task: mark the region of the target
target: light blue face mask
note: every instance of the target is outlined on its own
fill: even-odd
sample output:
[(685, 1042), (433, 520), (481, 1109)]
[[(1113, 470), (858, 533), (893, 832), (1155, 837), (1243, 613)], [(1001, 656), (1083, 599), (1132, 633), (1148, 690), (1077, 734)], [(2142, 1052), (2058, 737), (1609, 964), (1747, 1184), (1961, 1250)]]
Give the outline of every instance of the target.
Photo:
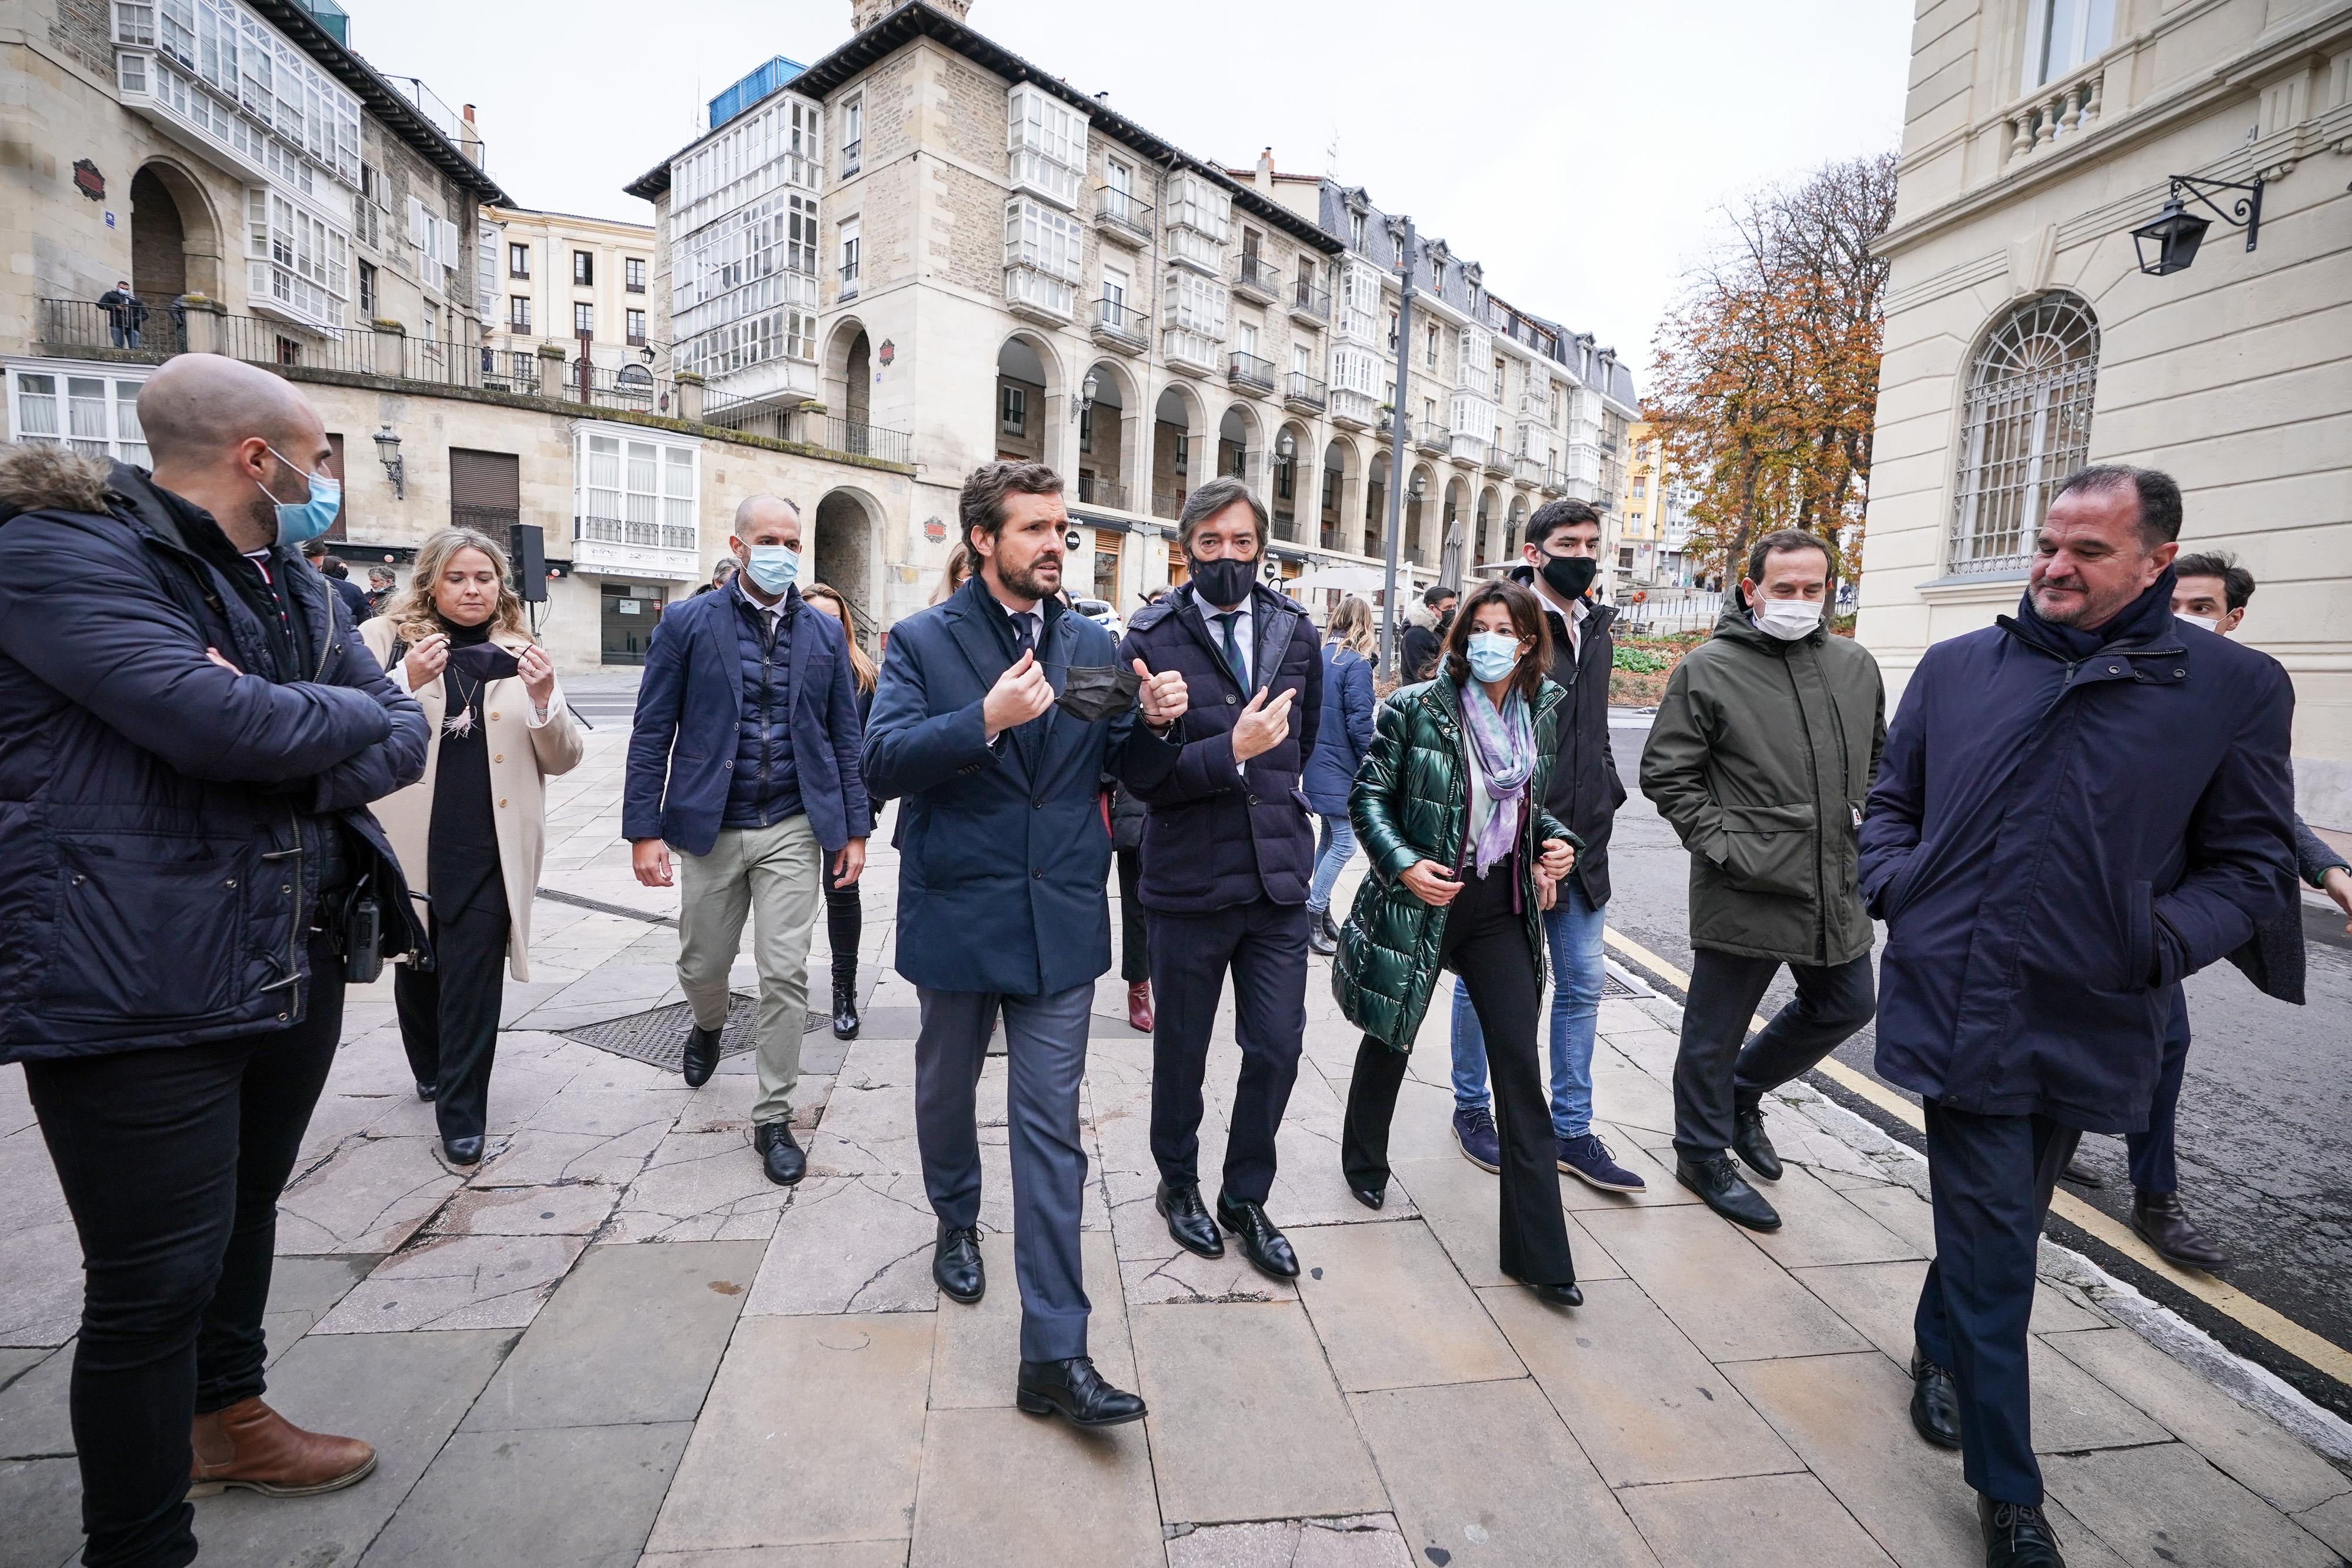
[(1482, 682), (1497, 682), (1508, 676), (1518, 664), (1518, 639), (1512, 635), (1483, 632), (1471, 634), (1467, 642), (1466, 658), (1474, 677)]
[[(305, 502), (291, 504), (280, 502), (256, 481), (276, 507), (278, 544), (293, 548), (324, 535), (333, 527), (340, 511), (341, 487), (339, 481), (316, 473), (306, 475), (310, 495)], [(272, 447), (267, 449), (289, 469), (297, 466)]]
[(780, 545), (753, 545), (748, 547), (749, 559), (743, 569), (754, 585), (769, 595), (782, 595), (797, 579), (801, 554), (792, 548)]

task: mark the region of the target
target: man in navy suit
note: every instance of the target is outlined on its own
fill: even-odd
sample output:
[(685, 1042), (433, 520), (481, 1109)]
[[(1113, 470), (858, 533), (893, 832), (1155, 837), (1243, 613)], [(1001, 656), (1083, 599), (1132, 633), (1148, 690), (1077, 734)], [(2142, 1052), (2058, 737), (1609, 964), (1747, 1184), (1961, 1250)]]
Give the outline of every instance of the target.
[(1139, 749), (1177, 750), (1167, 736), (1186, 707), (1181, 674), (1143, 675), (1140, 719), (1129, 685), (1116, 685), (1115, 645), (1108, 631), (1068, 610), (1059, 597), (1067, 516), (1059, 476), (1041, 464), (997, 461), (976, 469), (961, 489), (959, 522), (980, 569), (948, 599), (894, 625), (872, 707), (864, 761), (876, 790), (902, 801), (902, 858), (896, 967), (919, 990), (916, 1115), (927, 1193), (940, 1222), (933, 1275), (948, 1297), (970, 1304), (985, 1291), (976, 1228), (982, 1186), (974, 1102), (992, 1017), (1002, 1012), (1007, 1040), (1015, 1263), (1023, 1306), (1017, 1404), (1030, 1414), (1059, 1413), (1081, 1426), (1108, 1426), (1140, 1418), (1142, 1401), (1105, 1383), (1088, 1360), (1079, 1228), (1086, 1157), (1080, 1142), (1079, 1097), (1095, 980), (1111, 965), (1106, 882), (1113, 852), (1097, 784)]
[(803, 527), (795, 505), (775, 495), (758, 495), (738, 507), (730, 547), (741, 569), (728, 587), (687, 600), (665, 615), (649, 643), (629, 748), (623, 824), (641, 884), (672, 884), (671, 846), (682, 859), (679, 979), (695, 1019), (681, 1062), (687, 1083), (699, 1087), (718, 1064), (730, 994), (728, 981), (747, 915), (752, 917), (761, 988), (754, 1145), (772, 1182), (796, 1184), (806, 1164), (789, 1125), (806, 1014), (808, 948), (828, 869), (835, 886), (854, 884), (862, 870), (873, 817), (861, 772), (862, 732), (842, 626), (827, 614), (805, 612), (796, 589)]

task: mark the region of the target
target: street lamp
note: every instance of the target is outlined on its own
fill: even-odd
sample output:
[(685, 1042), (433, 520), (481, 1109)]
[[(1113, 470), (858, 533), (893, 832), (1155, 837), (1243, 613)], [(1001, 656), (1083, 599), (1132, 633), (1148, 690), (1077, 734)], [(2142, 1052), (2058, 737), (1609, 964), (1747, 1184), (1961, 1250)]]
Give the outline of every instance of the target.
[(1295, 459), (1297, 447), (1296, 440), (1291, 431), (1286, 427), (1279, 434), (1276, 445), (1276, 455), (1286, 466)]
[(1410, 494), (1414, 500), (1418, 501), (1425, 496), (1428, 486), (1428, 478), (1425, 472), (1417, 470), (1412, 475), (1407, 487)]
[(404, 464), (400, 453), (401, 439), (389, 424), (382, 425), (373, 438), (378, 448), (380, 460), (397, 499), (404, 499)]
[[(2263, 181), (2258, 176), (2251, 184), (2175, 175), (2170, 178), (2167, 201), (2156, 218), (2132, 231), (2141, 272), (2157, 277), (2189, 269), (2212, 221), (2188, 210), (2181, 199), (2184, 192), (2229, 226), (2245, 228), (2247, 252), (2256, 249)], [(2225, 212), (2207, 195), (2208, 191), (2246, 192)]]
[(1073, 414), (1074, 420), (1082, 418), (1091, 411), (1100, 389), (1100, 383), (1097, 373), (1089, 371), (1081, 386), (1081, 400)]

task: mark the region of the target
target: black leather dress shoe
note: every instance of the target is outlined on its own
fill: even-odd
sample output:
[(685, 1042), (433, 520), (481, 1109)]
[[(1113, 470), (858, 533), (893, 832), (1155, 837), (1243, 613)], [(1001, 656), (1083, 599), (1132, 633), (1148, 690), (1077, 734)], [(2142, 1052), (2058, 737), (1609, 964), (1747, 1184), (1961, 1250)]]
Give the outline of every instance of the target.
[(1778, 1181), (1783, 1174), (1783, 1166), (1766, 1132), (1764, 1114), (1759, 1104), (1742, 1107), (1736, 1112), (1732, 1150), (1757, 1176), (1768, 1181)]
[(2062, 1171), (2062, 1180), (2088, 1188), (2097, 1189), (2104, 1187), (2104, 1178), (2095, 1172), (2081, 1163), (2079, 1158), (2071, 1158)]
[(1219, 1259), (1224, 1255), (1224, 1244), (1216, 1224), (1207, 1211), (1196, 1185), (1162, 1182), (1158, 1188), (1155, 1202), (1158, 1212), (1167, 1218), (1170, 1235), (1187, 1250), (1206, 1259)]
[(1360, 1188), (1351, 1186), (1350, 1193), (1360, 1203), (1370, 1209), (1378, 1210), (1384, 1206), (1384, 1189)]
[(933, 1268), (934, 1280), (943, 1293), (962, 1305), (979, 1302), (985, 1291), (984, 1268), (976, 1228), (950, 1228), (942, 1223), (939, 1228)]
[(1081, 1356), (1065, 1360), (1020, 1363), (1015, 1401), (1022, 1411), (1034, 1415), (1058, 1414), (1081, 1427), (1110, 1427), (1141, 1419), (1147, 1411), (1139, 1396), (1119, 1390), (1101, 1378), (1088, 1357)]
[(708, 1030), (694, 1025), (684, 1047), (681, 1064), (684, 1080), (689, 1087), (700, 1087), (708, 1081), (720, 1060), (720, 1030)]
[(1955, 1378), (1949, 1371), (1924, 1358), (1915, 1350), (1909, 1370), (1915, 1384), (1909, 1407), (1912, 1423), (1920, 1435), (1933, 1445), (1950, 1449), (1962, 1446), (1959, 1404)]
[(1268, 1218), (1261, 1203), (1252, 1200), (1234, 1200), (1221, 1194), (1217, 1207), (1217, 1221), (1235, 1234), (1248, 1260), (1261, 1272), (1276, 1279), (1295, 1279), (1300, 1268), (1290, 1243)]
[(1763, 1233), (1779, 1230), (1782, 1220), (1769, 1203), (1738, 1174), (1728, 1155), (1718, 1152), (1697, 1162), (1678, 1155), (1675, 1169), (1676, 1179), (1698, 1195), (1708, 1208), (1737, 1224)]
[(2184, 1267), (2216, 1272), (2228, 1265), (2228, 1255), (2203, 1237), (2186, 1214), (2175, 1192), (2158, 1193), (2136, 1188), (2130, 1221), (2133, 1229), (2166, 1260)]
[(446, 1157), (454, 1165), (471, 1166), (478, 1163), (482, 1159), (485, 1139), (481, 1134), (470, 1136), (445, 1138), (443, 1142)]
[(1540, 1301), (1551, 1305), (1568, 1307), (1580, 1307), (1584, 1301), (1580, 1286), (1573, 1282), (1538, 1283), (1518, 1281)]
[(1986, 1568), (2065, 1568), (2057, 1540), (2040, 1507), (1995, 1501), (1979, 1494), (1976, 1504), (1986, 1549)]
[(437, 1082), (431, 1081), (419, 1080), (415, 1082), (415, 1092), (418, 1101), (425, 1103), (433, 1103), (437, 1095)]
[(759, 1124), (755, 1129), (755, 1148), (761, 1158), (766, 1176), (775, 1184), (789, 1186), (798, 1183), (805, 1174), (806, 1157), (795, 1141), (788, 1122), (772, 1122)]
[(833, 1011), (832, 1029), (835, 1037), (845, 1040), (856, 1039), (862, 1024), (856, 1007), (855, 983), (845, 985), (836, 982), (833, 989)]

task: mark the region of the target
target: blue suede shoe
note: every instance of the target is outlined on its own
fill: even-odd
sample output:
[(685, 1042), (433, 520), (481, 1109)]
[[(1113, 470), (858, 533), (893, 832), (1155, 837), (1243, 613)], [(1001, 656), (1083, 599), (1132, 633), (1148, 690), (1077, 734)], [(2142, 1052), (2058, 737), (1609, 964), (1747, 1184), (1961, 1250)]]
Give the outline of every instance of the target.
[(1465, 1158), (1489, 1173), (1498, 1173), (1500, 1158), (1498, 1132), (1488, 1107), (1480, 1106), (1470, 1109), (1457, 1108), (1454, 1114), (1453, 1126), (1457, 1142)]
[(1596, 1135), (1589, 1133), (1575, 1138), (1557, 1138), (1557, 1165), (1559, 1171), (1575, 1176), (1589, 1185), (1601, 1190), (1621, 1193), (1645, 1192), (1646, 1181), (1639, 1175), (1617, 1164), (1609, 1147)]

